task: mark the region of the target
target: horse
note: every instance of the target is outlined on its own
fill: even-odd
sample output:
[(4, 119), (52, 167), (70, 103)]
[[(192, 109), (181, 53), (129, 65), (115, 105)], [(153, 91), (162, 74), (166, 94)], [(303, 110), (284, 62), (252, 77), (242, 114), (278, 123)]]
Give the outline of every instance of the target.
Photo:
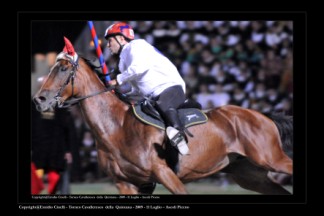
[[(130, 105), (121, 100), (111, 88), (107, 88), (98, 75), (85, 59), (78, 56), (69, 40), (65, 38), (65, 48), (57, 57), (56, 61), (42, 86), (33, 98), (38, 110), (43, 112), (51, 110), (56, 106), (78, 103), (85, 119), (95, 136), (99, 165), (101, 169), (111, 176), (120, 194), (153, 194), (156, 183), (160, 183), (173, 194), (188, 194), (185, 183), (209, 176), (220, 171), (230, 174), (235, 182), (243, 188), (263, 194), (291, 194), (280, 185), (273, 182), (268, 176), (269, 172), (285, 173), (293, 176), (293, 160), (283, 151), (283, 146), (292, 140), (292, 118), (277, 115), (274, 120), (256, 111), (231, 105), (222, 106), (204, 112), (209, 119), (206, 123), (193, 126), (188, 129), (193, 136), (188, 138), (189, 155), (176, 154), (177, 158), (176, 163), (169, 163), (172, 153), (165, 130), (145, 124), (137, 119), (133, 113)], [(175, 164), (178, 169), (173, 169)]]

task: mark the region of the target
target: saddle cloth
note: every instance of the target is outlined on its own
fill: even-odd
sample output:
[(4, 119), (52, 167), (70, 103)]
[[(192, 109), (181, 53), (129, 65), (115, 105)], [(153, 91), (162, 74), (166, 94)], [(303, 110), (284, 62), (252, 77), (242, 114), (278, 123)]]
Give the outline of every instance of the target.
[[(178, 109), (178, 112), (180, 120), (186, 128), (190, 127), (194, 125), (206, 123), (208, 119), (208, 118), (201, 110), (194, 108), (186, 108), (182, 109)], [(146, 124), (148, 124), (163, 130), (165, 130), (166, 126), (164, 121), (159, 120), (143, 112), (140, 104), (136, 105), (132, 105), (133, 112), (136, 117), (141, 121)]]

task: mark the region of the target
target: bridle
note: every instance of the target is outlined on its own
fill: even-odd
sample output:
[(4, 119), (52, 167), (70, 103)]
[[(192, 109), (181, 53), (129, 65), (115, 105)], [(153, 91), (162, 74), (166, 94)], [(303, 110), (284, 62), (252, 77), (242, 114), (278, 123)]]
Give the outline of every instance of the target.
[[(95, 93), (85, 96), (77, 98), (73, 98), (74, 96), (74, 83), (75, 77), (79, 67), (79, 66), (78, 62), (79, 58), (76, 52), (74, 56), (69, 55), (65, 52), (61, 52), (57, 57), (56, 62), (57, 62), (61, 60), (66, 60), (72, 65), (72, 69), (69, 74), (69, 75), (57, 93), (54, 97), (54, 99), (57, 103), (58, 104), (58, 108), (66, 108), (76, 104), (85, 99), (91, 97), (98, 95), (105, 92), (110, 91), (114, 89), (114, 87), (110, 86), (105, 89), (105, 90)], [(71, 82), (72, 88), (72, 99), (67, 100), (62, 102), (61, 100), (62, 96), (61, 95), (63, 91), (70, 82)]]

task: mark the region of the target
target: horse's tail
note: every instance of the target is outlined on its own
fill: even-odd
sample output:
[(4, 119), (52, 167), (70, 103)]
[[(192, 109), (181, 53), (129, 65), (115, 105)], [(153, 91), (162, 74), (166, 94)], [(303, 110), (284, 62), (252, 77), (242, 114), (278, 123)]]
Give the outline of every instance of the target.
[(287, 116), (282, 113), (270, 113), (272, 114), (267, 114), (267, 115), (276, 125), (278, 129), (283, 147), (284, 152), (291, 158), (292, 158), (293, 154), (293, 117), (291, 116)]

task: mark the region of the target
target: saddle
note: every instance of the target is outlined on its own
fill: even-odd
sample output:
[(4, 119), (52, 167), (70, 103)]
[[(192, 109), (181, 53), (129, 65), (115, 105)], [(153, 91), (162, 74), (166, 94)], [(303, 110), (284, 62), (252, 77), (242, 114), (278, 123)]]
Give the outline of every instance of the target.
[[(139, 103), (132, 105), (133, 112), (136, 117), (141, 121), (146, 124), (148, 124), (163, 130), (165, 131), (166, 125), (163, 119), (157, 110), (155, 109), (150, 100), (145, 99), (145, 100)], [(179, 106), (178, 111), (179, 118), (182, 124), (187, 128), (194, 125), (201, 124), (207, 122), (208, 118), (201, 110), (201, 105), (194, 101), (187, 99), (183, 104)]]

